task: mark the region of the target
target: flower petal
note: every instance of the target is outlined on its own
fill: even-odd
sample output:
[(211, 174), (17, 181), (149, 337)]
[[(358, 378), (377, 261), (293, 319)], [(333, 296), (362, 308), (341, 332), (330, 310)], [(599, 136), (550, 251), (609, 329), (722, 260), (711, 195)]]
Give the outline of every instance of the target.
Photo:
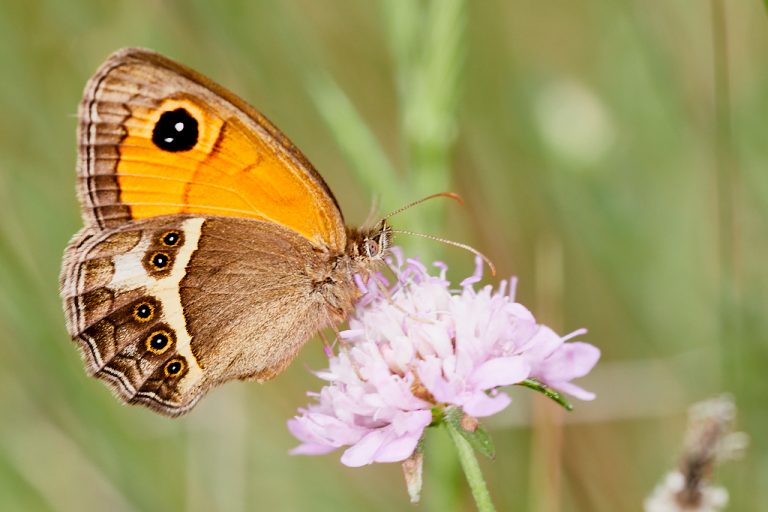
[(470, 385), (477, 389), (486, 390), (502, 386), (512, 385), (528, 378), (531, 370), (530, 365), (523, 357), (517, 356), (501, 357), (488, 360), (476, 368), (469, 380)]
[(499, 412), (507, 407), (511, 403), (511, 399), (505, 392), (500, 392), (495, 396), (490, 396), (483, 392), (476, 393), (462, 405), (463, 412), (475, 417), (483, 417), (490, 416)]
[(358, 467), (369, 464), (374, 463), (376, 454), (383, 444), (387, 441), (387, 437), (392, 435), (386, 428), (373, 430), (367, 434), (359, 441), (344, 452), (341, 458), (342, 463), (350, 467)]
[(385, 463), (390, 462), (397, 462), (405, 460), (412, 455), (422, 435), (423, 431), (410, 433), (397, 438), (381, 446), (375, 456), (375, 462)]
[(594, 400), (596, 398), (596, 394), (588, 391), (570, 382), (553, 382), (548, 384), (549, 386), (559, 391), (573, 396), (581, 400), (588, 401)]
[(288, 454), (295, 455), (323, 455), (331, 452), (337, 449), (336, 447), (317, 444), (308, 443), (304, 443), (290, 450)]
[(600, 357), (600, 350), (592, 345), (582, 342), (573, 342), (564, 344), (542, 363), (542, 367), (537, 373), (543, 380), (550, 381), (568, 381), (572, 379), (586, 375), (595, 365)]

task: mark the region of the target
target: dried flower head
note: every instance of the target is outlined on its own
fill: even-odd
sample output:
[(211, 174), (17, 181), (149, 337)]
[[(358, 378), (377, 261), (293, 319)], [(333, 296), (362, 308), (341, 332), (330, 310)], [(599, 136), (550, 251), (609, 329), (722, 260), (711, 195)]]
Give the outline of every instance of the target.
[(696, 499), (683, 501), (679, 499), (680, 494), (686, 494), (688, 485), (686, 476), (679, 471), (673, 471), (666, 474), (662, 482), (655, 488), (653, 492), (645, 501), (645, 512), (718, 512), (726, 506), (729, 498), (727, 490), (723, 488), (702, 483), (698, 488)]
[(426, 427), (448, 407), (459, 407), (467, 414), (476, 418), (495, 414), (507, 407), (512, 398), (501, 388), (530, 379), (585, 400), (595, 397), (570, 381), (589, 372), (599, 359), (600, 351), (588, 343), (566, 341), (585, 332), (581, 329), (563, 337), (544, 325), (538, 324), (528, 309), (514, 301), (515, 280), (503, 281), (497, 289), (487, 286), (476, 290), (474, 285), (481, 279), (482, 263), (478, 260), (475, 274), (461, 282), (458, 289), (451, 289), (444, 264), (436, 263), (437, 275), (430, 274), (425, 266), (415, 260), (404, 261), (396, 250), (389, 263), (396, 277), (394, 285), (388, 286), (382, 277), (358, 283), (364, 293), (346, 331), (342, 331), (338, 353), (329, 356), (329, 368), (316, 374), (328, 384), (318, 393), (310, 395), (316, 400), (287, 423), (289, 429), (302, 443), (291, 452), (298, 454), (322, 454), (341, 447), (348, 447), (340, 460), (348, 466), (359, 466), (376, 462), (402, 461), (411, 456)]
[(737, 457), (747, 445), (748, 439), (744, 433), (732, 432), (736, 411), (735, 405), (729, 396), (725, 395), (694, 404), (689, 410), (688, 424), (681, 461), (678, 469), (667, 474), (662, 482), (655, 489), (645, 502), (645, 512), (716, 512), (723, 509), (728, 503), (728, 493), (726, 489), (711, 485), (711, 479), (715, 464), (720, 461)]

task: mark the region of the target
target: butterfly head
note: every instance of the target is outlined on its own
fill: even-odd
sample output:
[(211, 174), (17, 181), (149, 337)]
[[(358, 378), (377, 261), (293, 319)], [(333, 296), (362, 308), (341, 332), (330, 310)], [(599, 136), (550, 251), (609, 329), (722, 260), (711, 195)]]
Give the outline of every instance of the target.
[(348, 253), (353, 259), (362, 261), (381, 260), (387, 252), (391, 245), (392, 235), (392, 230), (386, 219), (383, 219), (375, 225), (369, 228), (361, 228), (352, 232), (349, 234)]

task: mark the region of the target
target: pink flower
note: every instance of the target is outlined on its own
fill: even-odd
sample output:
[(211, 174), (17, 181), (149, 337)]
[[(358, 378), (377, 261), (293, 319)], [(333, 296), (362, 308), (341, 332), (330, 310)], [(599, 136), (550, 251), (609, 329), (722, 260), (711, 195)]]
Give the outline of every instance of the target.
[(432, 275), (416, 259), (404, 262), (397, 251), (389, 263), (398, 281), (389, 287), (382, 276), (358, 284), (364, 292), (346, 331), (341, 332), (338, 354), (330, 356), (328, 369), (316, 373), (328, 384), (317, 394), (309, 394), (316, 400), (288, 422), (289, 431), (302, 442), (291, 453), (317, 455), (348, 446), (340, 460), (347, 466), (360, 466), (376, 462), (402, 461), (413, 453), (426, 428), (433, 422), (433, 410), (438, 412), (448, 406), (459, 406), (466, 414), (476, 417), (491, 416), (507, 407), (512, 399), (502, 388), (530, 378), (584, 400), (592, 400), (594, 395), (571, 383), (571, 379), (588, 374), (599, 358), (600, 350), (586, 343), (565, 341), (586, 332), (582, 329), (563, 337), (536, 321), (528, 309), (514, 301), (515, 280), (503, 281), (495, 291), (490, 285), (476, 290), (474, 286), (481, 278), (482, 262), (478, 260), (475, 274), (461, 282), (459, 290), (452, 290), (446, 278), (446, 265), (437, 262), (438, 275)]

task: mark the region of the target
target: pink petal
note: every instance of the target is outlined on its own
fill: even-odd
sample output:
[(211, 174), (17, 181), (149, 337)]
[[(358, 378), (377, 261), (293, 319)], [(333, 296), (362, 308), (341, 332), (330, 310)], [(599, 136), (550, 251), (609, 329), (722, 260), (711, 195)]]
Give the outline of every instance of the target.
[(469, 287), (478, 282), (482, 280), (483, 268), (484, 263), (482, 259), (478, 256), (476, 256), (475, 261), (475, 270), (472, 276), (465, 278), (459, 285), (464, 288)]
[(337, 449), (336, 447), (332, 446), (326, 446), (318, 444), (304, 443), (290, 450), (288, 454), (295, 455), (323, 455), (331, 452)]
[(531, 369), (529, 364), (524, 358), (517, 356), (510, 357), (500, 357), (488, 360), (475, 369), (470, 379), (470, 385), (475, 389), (487, 390), (497, 387), (511, 385), (519, 382), (525, 379), (529, 376)]
[(397, 425), (400, 429), (407, 429), (403, 435), (398, 435), (395, 425), (391, 425), (371, 431), (353, 446), (345, 451), (341, 459), (342, 464), (352, 467), (357, 467), (375, 462), (391, 462), (404, 460), (412, 454), (425, 429), (431, 422), (432, 418), (431, 411), (416, 411), (412, 413), (403, 414), (398, 418)]
[(350, 467), (358, 467), (375, 462), (375, 455), (387, 439), (388, 432), (384, 429), (376, 429), (367, 434), (355, 444), (346, 450), (341, 457), (341, 462)]
[(551, 387), (558, 390), (569, 394), (581, 400), (591, 400), (595, 398), (595, 394), (569, 382), (572, 379), (586, 375), (596, 364), (600, 356), (600, 350), (590, 344), (581, 342), (574, 342), (564, 344), (548, 358), (543, 361), (534, 371), (534, 375)]
[(287, 426), (291, 434), (304, 443), (313, 443), (320, 440), (320, 438), (314, 434), (308, 426), (306, 416), (300, 416), (288, 420)]
[(305, 417), (291, 418), (287, 423), (288, 428), (291, 433), (303, 443), (289, 451), (290, 454), (319, 455), (329, 453), (337, 448), (318, 436), (308, 428)]
[(600, 357), (600, 350), (592, 345), (582, 342), (571, 342), (563, 345), (542, 363), (541, 377), (548, 381), (568, 381), (572, 379), (586, 375), (595, 365)]
[(431, 410), (420, 410), (411, 412), (398, 414), (394, 417), (391, 422), (392, 427), (397, 435), (401, 435), (404, 433), (410, 433), (417, 432), (420, 434), (432, 421), (432, 414)]
[(446, 381), (442, 375), (441, 361), (434, 357), (417, 362), (417, 374), (419, 379), (434, 397), (439, 402), (453, 403), (458, 392), (456, 385)]
[(500, 392), (496, 396), (492, 397), (483, 392), (476, 392), (470, 399), (465, 401), (462, 405), (463, 412), (475, 417), (483, 417), (495, 414), (506, 408), (511, 403), (511, 399), (506, 393)]
[(381, 446), (375, 456), (375, 462), (396, 462), (404, 460), (412, 455), (423, 432), (423, 431), (411, 433), (393, 440)]
[(558, 349), (563, 343), (562, 338), (550, 328), (545, 325), (540, 325), (535, 333), (525, 344), (521, 349), (525, 352), (526, 357), (534, 361), (545, 359)]
[(553, 388), (573, 396), (581, 400), (588, 401), (594, 400), (596, 398), (596, 394), (588, 391), (570, 382), (554, 382), (548, 384)]

